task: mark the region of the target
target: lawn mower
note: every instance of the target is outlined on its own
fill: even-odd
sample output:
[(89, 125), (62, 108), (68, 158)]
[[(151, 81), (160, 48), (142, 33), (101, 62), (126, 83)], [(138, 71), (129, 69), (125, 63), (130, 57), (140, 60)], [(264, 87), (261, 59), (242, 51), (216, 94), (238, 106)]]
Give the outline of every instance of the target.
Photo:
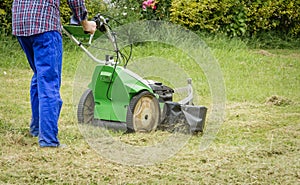
[[(78, 32), (78, 25), (77, 20), (71, 19), (71, 24), (62, 27), (64, 33), (73, 41), (94, 61), (98, 63), (95, 68), (90, 82), (86, 90), (82, 95), (78, 104), (77, 111), (77, 116), (79, 124), (92, 124), (108, 128), (129, 132), (148, 132), (173, 126), (179, 123), (185, 125), (190, 133), (203, 132), (206, 116), (207, 108), (203, 106), (193, 106), (193, 95), (192, 80), (187, 78), (187, 86), (183, 88), (188, 91), (188, 96), (178, 102), (173, 102), (173, 95), (177, 90), (169, 87), (159, 82), (152, 80), (144, 79), (137, 74), (126, 68), (128, 60), (124, 66), (121, 66), (119, 61), (123, 56), (117, 44), (117, 33), (113, 32), (111, 28), (108, 24), (109, 19), (105, 18), (98, 13), (93, 19), (97, 25), (97, 30), (96, 35), (100, 33), (105, 34), (112, 44), (116, 56), (106, 55), (105, 60), (100, 60), (93, 55), (74, 35)], [(90, 35), (89, 44), (92, 42), (93, 35)]]

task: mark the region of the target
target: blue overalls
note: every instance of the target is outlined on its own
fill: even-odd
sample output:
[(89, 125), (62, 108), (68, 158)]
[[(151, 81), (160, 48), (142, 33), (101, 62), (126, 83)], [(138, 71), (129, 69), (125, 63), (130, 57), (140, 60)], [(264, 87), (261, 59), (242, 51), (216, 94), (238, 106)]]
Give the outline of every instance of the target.
[(30, 96), (32, 115), (30, 126), (30, 134), (33, 136), (38, 136), (40, 147), (58, 147), (60, 143), (57, 137), (58, 131), (58, 121), (61, 109), (62, 101), (60, 95), (61, 76), (62, 64), (62, 35), (57, 31), (50, 31), (39, 34), (30, 36), (17, 36), (18, 40), (27, 57), (30, 66), (33, 72), (30, 89)]

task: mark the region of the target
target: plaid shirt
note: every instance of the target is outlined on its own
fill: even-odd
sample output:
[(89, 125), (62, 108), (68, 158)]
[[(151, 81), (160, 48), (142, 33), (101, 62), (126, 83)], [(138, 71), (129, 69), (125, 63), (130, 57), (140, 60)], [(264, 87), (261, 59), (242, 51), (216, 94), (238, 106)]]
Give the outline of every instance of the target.
[[(14, 0), (12, 8), (12, 31), (13, 35), (20, 36), (28, 36), (45, 32), (55, 30), (61, 32), (60, 13), (59, 8), (60, 4), (60, 0)], [(87, 18), (87, 11), (83, 0), (68, 0), (68, 3), (73, 12), (73, 13), (78, 20), (81, 21)]]

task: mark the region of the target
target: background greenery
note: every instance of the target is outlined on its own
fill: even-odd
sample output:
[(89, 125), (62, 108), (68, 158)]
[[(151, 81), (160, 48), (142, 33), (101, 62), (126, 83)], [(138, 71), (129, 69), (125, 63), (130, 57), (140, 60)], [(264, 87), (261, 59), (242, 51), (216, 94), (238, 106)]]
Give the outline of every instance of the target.
[[(300, 33), (300, 1), (296, 0), (279, 0), (275, 1), (271, 0), (186, 0), (165, 0), (167, 1), (156, 0), (157, 6), (157, 10), (147, 9), (143, 11), (142, 6), (143, 0), (113, 0), (108, 4), (102, 1), (90, 0), (85, 0), (90, 16), (92, 16), (99, 12), (118, 20), (122, 24), (142, 19), (164, 20), (179, 24), (195, 31), (214, 33), (222, 33), (231, 36), (244, 36), (248, 37), (267, 32), (271, 32), (276, 35), (288, 35), (292, 37), (297, 37)], [(7, 34), (11, 34), (11, 5), (13, 0), (2, 0), (0, 7), (0, 16), (1, 32)], [(62, 23), (68, 23), (71, 12), (67, 4), (67, 0), (61, 0), (61, 10)]]

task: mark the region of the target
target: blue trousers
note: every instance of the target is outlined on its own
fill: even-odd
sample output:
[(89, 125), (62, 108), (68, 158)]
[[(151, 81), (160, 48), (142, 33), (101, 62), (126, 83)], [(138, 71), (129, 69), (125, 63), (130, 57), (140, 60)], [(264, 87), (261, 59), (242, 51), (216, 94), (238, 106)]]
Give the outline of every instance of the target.
[(55, 147), (60, 145), (59, 141), (57, 137), (58, 131), (58, 121), (61, 109), (62, 103), (60, 95), (62, 60), (62, 38), (60, 33), (56, 31), (51, 31), (30, 36), (18, 36), (17, 38), (27, 57), (30, 66), (33, 72), (30, 88), (30, 96), (32, 116), (30, 126), (30, 132), (32, 136), (38, 136), (39, 140), (39, 145), (42, 147)]

